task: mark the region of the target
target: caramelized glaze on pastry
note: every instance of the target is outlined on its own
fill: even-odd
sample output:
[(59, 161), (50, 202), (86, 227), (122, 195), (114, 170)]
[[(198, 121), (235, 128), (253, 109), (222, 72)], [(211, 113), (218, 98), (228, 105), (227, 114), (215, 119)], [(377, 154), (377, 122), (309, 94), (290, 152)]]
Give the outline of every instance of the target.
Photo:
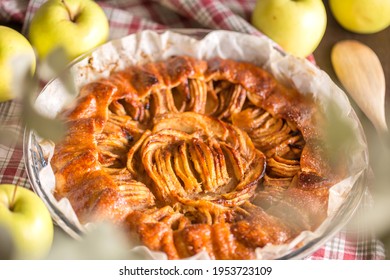
[(61, 114), (69, 128), (66, 138), (57, 144), (51, 162), (56, 178), (55, 196), (59, 199), (67, 197), (82, 223), (107, 219), (123, 226), (136, 235), (142, 243), (152, 250), (165, 252), (170, 259), (186, 258), (205, 250), (213, 259), (255, 259), (255, 249), (270, 244), (285, 244), (304, 230), (315, 230), (327, 216), (328, 188), (340, 179), (341, 173), (330, 165), (323, 148), (321, 125), (323, 118), (313, 100), (277, 82), (269, 73), (250, 63), (217, 58), (206, 61), (178, 55), (165, 61), (133, 66), (86, 85), (81, 90), (76, 105)]

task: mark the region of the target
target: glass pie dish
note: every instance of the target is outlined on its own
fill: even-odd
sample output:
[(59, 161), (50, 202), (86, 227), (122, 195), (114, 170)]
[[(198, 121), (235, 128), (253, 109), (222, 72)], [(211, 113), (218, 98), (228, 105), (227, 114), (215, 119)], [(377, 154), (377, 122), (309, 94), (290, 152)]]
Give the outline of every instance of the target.
[[(353, 123), (359, 144), (356, 152), (351, 155), (351, 176), (333, 188), (329, 200), (328, 217), (315, 232), (306, 233), (296, 240), (301, 246), (297, 247), (293, 244), (278, 251), (274, 248), (269, 249), (263, 256), (275, 259), (289, 259), (304, 258), (321, 246), (348, 222), (358, 206), (366, 187), (368, 157), (364, 134), (360, 124), (346, 98), (325, 74), (307, 62), (295, 59), (275, 50), (269, 40), (248, 35), (225, 31), (183, 30), (173, 30), (165, 32), (158, 32), (146, 31), (108, 43), (76, 61), (69, 67), (74, 76), (77, 88), (100, 77), (106, 77), (112, 70), (122, 69), (128, 65), (161, 59), (175, 55), (187, 55), (201, 58), (205, 58), (217, 56), (249, 61), (267, 68), (282, 83), (289, 83), (308, 94), (317, 94), (316, 98), (321, 99), (329, 92), (333, 93), (329, 97), (337, 99), (341, 107), (346, 108), (345, 117)], [(69, 203), (65, 200), (57, 201), (53, 195), (55, 180), (54, 176), (50, 171), (50, 143), (41, 138), (34, 132), (27, 128), (25, 133), (24, 144), (25, 161), (28, 174), (32, 187), (47, 205), (56, 223), (69, 234), (76, 238), (82, 236), (85, 227), (79, 223)], [(55, 117), (65, 103), (59, 79), (54, 79), (45, 86), (37, 100), (36, 105), (38, 109), (51, 117)], [(229, 41), (229, 48), (221, 46), (226, 46)]]

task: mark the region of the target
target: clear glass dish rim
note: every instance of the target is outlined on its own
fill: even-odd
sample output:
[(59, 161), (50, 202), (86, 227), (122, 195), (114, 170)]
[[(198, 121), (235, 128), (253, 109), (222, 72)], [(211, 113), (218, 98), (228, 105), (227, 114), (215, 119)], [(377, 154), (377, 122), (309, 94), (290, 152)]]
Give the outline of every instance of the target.
[[(311, 255), (327, 242), (349, 222), (357, 210), (362, 200), (364, 194), (368, 187), (368, 168), (366, 168), (355, 183), (348, 194), (343, 203), (337, 211), (328, 227), (323, 234), (300, 247), (278, 258), (278, 260), (299, 259), (303, 259)], [(38, 168), (42, 168), (47, 164), (43, 158), (37, 158), (41, 153), (38, 146), (32, 147), (32, 145), (37, 145), (34, 132), (27, 127), (25, 127), (23, 139), (23, 146), (24, 162), (26, 169), (28, 178), (33, 189), (44, 201), (50, 212), (55, 223), (63, 230), (72, 237), (79, 240), (84, 233), (75, 225), (57, 208), (53, 204), (49, 199), (47, 194), (40, 183), (38, 175)], [(169, 31), (180, 33), (198, 39), (202, 38), (211, 32), (217, 30), (205, 29), (189, 29), (175, 28), (173, 29), (168, 29), (154, 30), (158, 33), (163, 33)], [(360, 121), (352, 107), (351, 115), (356, 119), (365, 144), (367, 143), (364, 131)], [(67, 66), (70, 67), (77, 63), (94, 51), (94, 50), (77, 58)], [(53, 78), (43, 87), (39, 94), (45, 91), (57, 78)], [(368, 150), (365, 148), (364, 155), (368, 163)], [(275, 45), (275, 49), (283, 55), (284, 53), (279, 49)], [(31, 164), (35, 161), (38, 166)], [(121, 40), (119, 38), (113, 40)]]

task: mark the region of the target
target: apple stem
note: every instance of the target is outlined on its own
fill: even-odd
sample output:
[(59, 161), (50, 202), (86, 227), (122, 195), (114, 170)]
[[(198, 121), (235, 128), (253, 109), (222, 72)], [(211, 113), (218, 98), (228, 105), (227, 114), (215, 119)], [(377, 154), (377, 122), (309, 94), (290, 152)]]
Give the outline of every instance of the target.
[(65, 0), (61, 0), (62, 3), (65, 7), (68, 13), (69, 17), (72, 22), (74, 22), (74, 18), (75, 19), (71, 12), (71, 11)]
[(9, 210), (11, 210), (12, 211), (14, 207), (16, 197), (16, 193), (18, 186), (18, 184), (15, 184), (15, 185), (12, 198), (9, 206)]
[(16, 197), (16, 193), (19, 183), (20, 185), (21, 177), (19, 177), (17, 183), (16, 181), (15, 187), (13, 193), (13, 194), (9, 207), (10, 210), (12, 211), (14, 207)]

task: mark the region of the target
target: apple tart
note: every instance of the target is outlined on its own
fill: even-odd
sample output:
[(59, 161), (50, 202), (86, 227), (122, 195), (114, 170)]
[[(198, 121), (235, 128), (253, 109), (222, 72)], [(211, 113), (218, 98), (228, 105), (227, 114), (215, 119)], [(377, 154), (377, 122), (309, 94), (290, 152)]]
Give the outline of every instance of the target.
[(326, 217), (329, 188), (343, 177), (342, 167), (331, 165), (326, 153), (322, 127), (325, 118), (312, 98), (282, 85), (267, 72), (254, 64), (219, 58), (200, 60), (185, 56), (175, 56), (166, 60), (131, 66), (124, 70), (114, 72), (109, 76), (83, 86), (76, 103), (61, 114), (69, 128), (66, 136), (56, 147), (51, 163), (56, 179), (55, 195), (57, 199), (68, 198), (81, 222), (108, 220), (125, 227), (131, 236), (135, 233), (140, 242), (152, 250), (165, 252), (169, 259), (187, 258), (205, 250), (212, 259), (255, 259), (255, 249), (270, 244), (283, 244), (289, 242), (303, 231), (316, 229)]

